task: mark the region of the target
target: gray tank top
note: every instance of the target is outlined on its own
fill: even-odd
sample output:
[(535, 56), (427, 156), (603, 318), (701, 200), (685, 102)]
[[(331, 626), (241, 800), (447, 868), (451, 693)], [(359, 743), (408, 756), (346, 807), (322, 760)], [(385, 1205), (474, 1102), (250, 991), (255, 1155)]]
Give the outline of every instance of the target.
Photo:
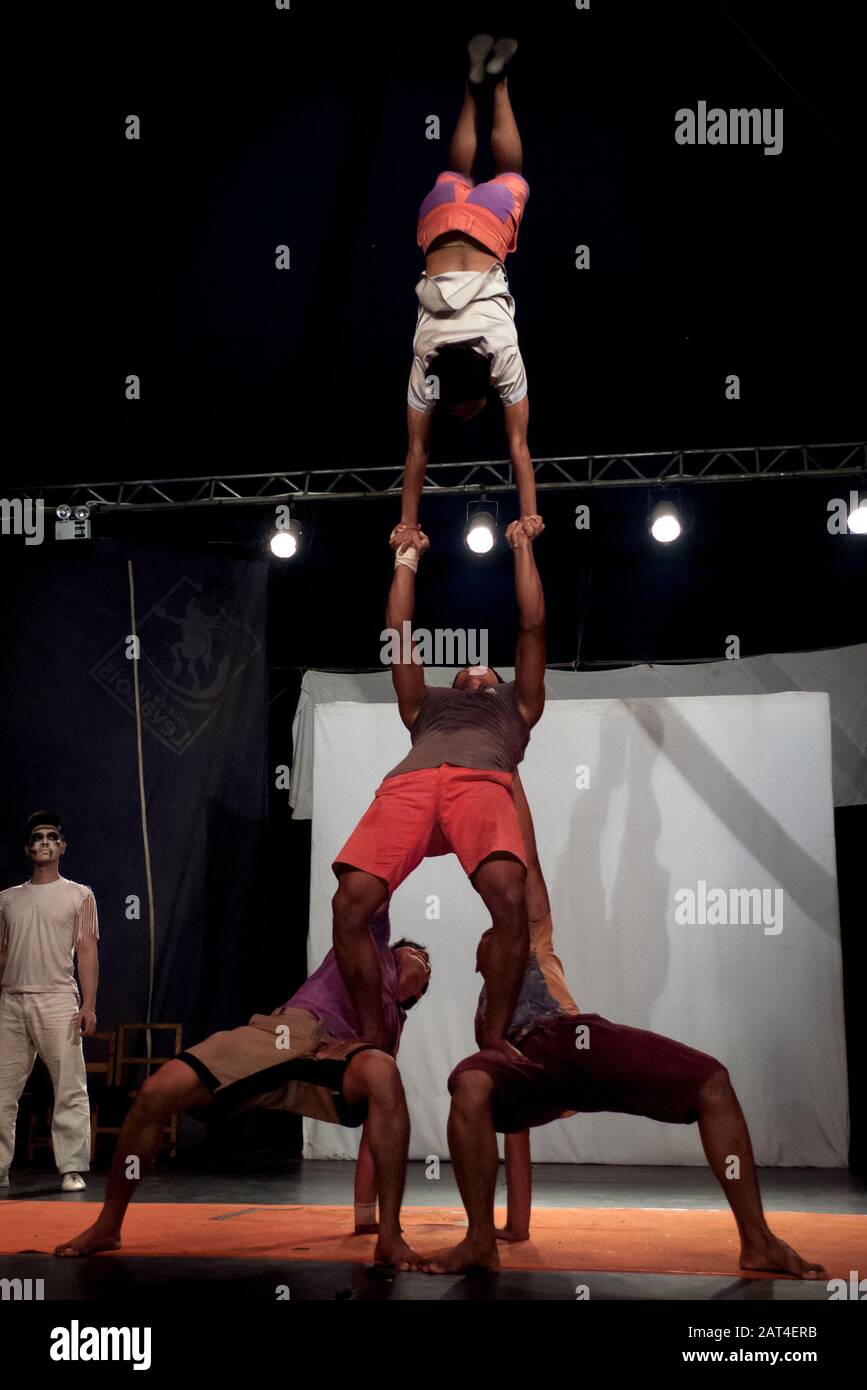
[(428, 686), (417, 717), (411, 730), (412, 750), (385, 778), (444, 764), (478, 769), (513, 772), (523, 757), (530, 735), (530, 727), (518, 707), (515, 681), (473, 692)]

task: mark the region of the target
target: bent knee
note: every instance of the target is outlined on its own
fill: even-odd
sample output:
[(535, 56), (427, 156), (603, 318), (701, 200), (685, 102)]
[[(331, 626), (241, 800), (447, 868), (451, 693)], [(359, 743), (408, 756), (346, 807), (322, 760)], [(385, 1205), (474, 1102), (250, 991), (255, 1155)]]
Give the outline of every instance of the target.
[(363, 927), (376, 910), (381, 896), (368, 879), (362, 879), (356, 874), (343, 874), (340, 879), (336, 890), (332, 898), (332, 908), (335, 927)]
[(395, 1096), (403, 1093), (402, 1080), (394, 1057), (383, 1051), (376, 1049), (367, 1049), (351, 1058), (346, 1074), (351, 1076), (353, 1081), (367, 1096)]
[(199, 1080), (195, 1072), (183, 1062), (176, 1065), (174, 1060), (146, 1079), (139, 1090), (135, 1103), (140, 1110), (159, 1112), (183, 1108), (192, 1093), (198, 1089)]
[(501, 919), (503, 923), (510, 925), (527, 924), (525, 883), (523, 879), (511, 878), (496, 886), (487, 896), (487, 905), (492, 914)]
[(485, 1109), (489, 1106), (494, 1087), (493, 1079), (487, 1072), (480, 1069), (467, 1068), (450, 1078), (449, 1085), (453, 1106), (463, 1111), (477, 1111)]

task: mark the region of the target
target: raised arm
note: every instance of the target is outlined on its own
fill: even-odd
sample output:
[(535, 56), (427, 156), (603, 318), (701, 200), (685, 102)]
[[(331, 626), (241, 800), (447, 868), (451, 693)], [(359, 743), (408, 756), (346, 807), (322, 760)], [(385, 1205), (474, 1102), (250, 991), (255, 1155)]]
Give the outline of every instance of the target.
[(420, 558), (429, 547), (429, 539), (418, 527), (409, 528), (400, 523), (391, 533), (390, 543), (395, 551), (395, 568), (387, 602), (386, 621), (391, 647), (391, 672), (401, 718), (407, 728), (412, 728), (425, 695), (425, 683), (423, 666), (412, 659), (414, 648), (411, 638), (415, 601), (415, 585), (416, 569)]
[(519, 708), (531, 727), (537, 723), (544, 709), (545, 697), (544, 681), (546, 648), (545, 637), (545, 608), (543, 591), (533, 552), (533, 547), (525, 522), (514, 522), (507, 528), (506, 536), (514, 552), (516, 591), (519, 627), (515, 661), (515, 678)]
[(408, 445), (402, 485), (401, 522), (408, 526), (417, 526), (419, 505), (428, 463), (432, 430), (433, 412), (425, 413), (407, 405), (407, 423)]

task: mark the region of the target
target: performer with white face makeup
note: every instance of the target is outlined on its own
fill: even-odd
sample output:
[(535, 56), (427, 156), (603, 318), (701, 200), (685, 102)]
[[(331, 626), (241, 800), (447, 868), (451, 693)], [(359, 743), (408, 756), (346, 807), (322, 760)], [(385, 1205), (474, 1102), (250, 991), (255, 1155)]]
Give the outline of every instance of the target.
[[(38, 1055), (46, 1065), (52, 1080), (54, 1099), (51, 1133), (53, 1151), (64, 1191), (79, 1191), (86, 1186), (81, 1174), (90, 1168), (90, 1117), (82, 1037), (96, 1032), (95, 1008), (98, 974), (96, 903), (91, 888), (60, 876), (59, 861), (68, 847), (59, 815), (40, 810), (26, 824), (24, 852), (32, 864), (32, 879), (0, 893), (0, 1187), (6, 1187), (14, 1149), (18, 1102)], [(83, 998), (79, 994), (74, 972), (76, 957)]]

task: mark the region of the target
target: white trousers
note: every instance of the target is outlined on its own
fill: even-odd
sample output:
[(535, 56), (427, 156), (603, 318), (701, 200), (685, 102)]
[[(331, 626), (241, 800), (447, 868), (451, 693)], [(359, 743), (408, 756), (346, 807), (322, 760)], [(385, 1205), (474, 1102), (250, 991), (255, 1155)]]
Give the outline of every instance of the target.
[(72, 1026), (72, 1021), (79, 1008), (78, 992), (73, 988), (36, 993), (13, 992), (0, 988), (0, 1180), (5, 1179), (13, 1158), (18, 1101), (38, 1055), (45, 1064), (51, 1076), (54, 1098), (51, 1138), (55, 1162), (60, 1173), (88, 1171), (90, 1164), (90, 1116), (85, 1065), (81, 1036)]

